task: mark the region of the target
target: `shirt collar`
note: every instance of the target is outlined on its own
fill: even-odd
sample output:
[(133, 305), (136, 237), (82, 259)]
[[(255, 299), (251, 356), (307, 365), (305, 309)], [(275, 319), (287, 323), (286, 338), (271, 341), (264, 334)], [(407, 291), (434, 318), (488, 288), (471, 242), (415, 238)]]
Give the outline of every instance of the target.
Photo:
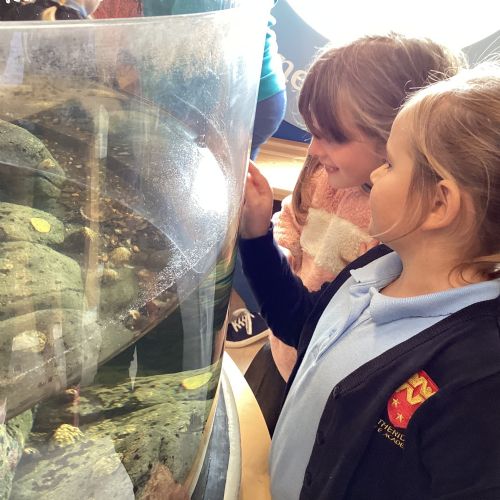
[(383, 295), (378, 291), (398, 277), (402, 270), (402, 264), (398, 254), (392, 252), (374, 261), (362, 268), (351, 271), (351, 275), (355, 282), (351, 287), (351, 295), (370, 295), (369, 311), (374, 323), (382, 324), (410, 317), (445, 317), (474, 303), (494, 299), (500, 295), (500, 279), (488, 281), (415, 297), (396, 298)]
[(389, 297), (381, 294), (374, 286), (370, 288), (371, 299), (369, 307), (371, 315), (375, 323), (380, 324), (396, 321), (403, 318), (430, 317), (446, 317), (474, 303), (494, 299), (500, 295), (500, 280), (497, 279), (469, 285), (429, 294), (412, 297), (400, 298)]
[(358, 269), (354, 269), (350, 271), (352, 277), (356, 284), (368, 288), (372, 286), (378, 289), (382, 288), (401, 274), (402, 268), (402, 264), (399, 256), (394, 251), (375, 260), (363, 267)]

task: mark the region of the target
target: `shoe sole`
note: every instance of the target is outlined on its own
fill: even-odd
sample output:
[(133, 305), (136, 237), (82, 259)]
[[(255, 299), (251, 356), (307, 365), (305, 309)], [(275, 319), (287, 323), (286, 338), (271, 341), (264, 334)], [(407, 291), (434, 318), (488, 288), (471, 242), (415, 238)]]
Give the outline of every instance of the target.
[(269, 336), (269, 329), (267, 329), (262, 332), (256, 335), (249, 336), (248, 339), (237, 341), (233, 341), (225, 340), (225, 346), (229, 348), (236, 348), (245, 347)]

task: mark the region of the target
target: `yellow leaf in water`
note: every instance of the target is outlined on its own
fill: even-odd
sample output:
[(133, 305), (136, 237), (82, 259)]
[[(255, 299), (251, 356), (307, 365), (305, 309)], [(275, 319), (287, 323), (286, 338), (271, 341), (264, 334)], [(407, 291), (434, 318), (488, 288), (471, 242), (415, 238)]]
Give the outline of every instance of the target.
[(51, 224), (47, 221), (44, 219), (35, 217), (30, 219), (30, 221), (32, 225), (37, 232), (44, 233), (48, 233), (51, 229)]
[(183, 379), (181, 384), (185, 389), (190, 390), (194, 390), (199, 388), (208, 383), (212, 377), (212, 372), (206, 372), (201, 374), (190, 377)]

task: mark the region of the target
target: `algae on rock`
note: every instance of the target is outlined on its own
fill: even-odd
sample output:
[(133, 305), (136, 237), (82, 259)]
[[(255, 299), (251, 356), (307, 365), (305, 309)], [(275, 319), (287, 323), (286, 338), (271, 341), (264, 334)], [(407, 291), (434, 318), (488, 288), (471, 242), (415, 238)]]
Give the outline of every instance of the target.
[[(136, 498), (140, 498), (153, 470), (159, 464), (168, 468), (177, 482), (181, 483), (186, 480), (202, 442), (205, 424), (216, 393), (218, 376), (214, 376), (204, 385), (192, 391), (184, 389), (182, 385), (183, 377), (205, 373), (205, 369), (181, 373), (136, 378), (132, 387), (130, 379), (112, 386), (98, 385), (80, 389), (77, 397), (70, 391), (39, 405), (31, 439), (28, 445), (38, 451), (36, 462), (27, 458), (19, 465), (13, 490), (13, 498), (21, 500), (34, 498), (52, 500), (65, 500), (74, 496), (90, 498), (95, 490), (95, 479), (98, 475), (103, 483), (112, 484), (124, 470), (132, 482)], [(79, 422), (80, 438), (63, 446), (54, 446), (53, 441), (54, 432), (68, 422), (74, 422), (76, 417)], [(221, 368), (219, 363), (211, 368), (217, 372)]]
[(41, 140), (23, 128), (0, 119), (0, 162), (2, 166), (0, 173), (1, 199), (4, 201), (32, 206), (36, 208), (46, 208), (51, 205), (50, 200), (59, 198), (61, 191), (61, 187), (66, 178), (64, 171)]
[(9, 498), (13, 479), (17, 465), (21, 459), (25, 445), (33, 423), (33, 415), (31, 410), (28, 410), (23, 413), (11, 419), (6, 423), (0, 424), (0, 499), (3, 500)]
[[(46, 212), (22, 205), (0, 202), (0, 242), (15, 241), (23, 241), (48, 245), (61, 244), (64, 239), (64, 226), (62, 222), (50, 214)], [(38, 230), (34, 221), (46, 221), (47, 229), (43, 231)]]

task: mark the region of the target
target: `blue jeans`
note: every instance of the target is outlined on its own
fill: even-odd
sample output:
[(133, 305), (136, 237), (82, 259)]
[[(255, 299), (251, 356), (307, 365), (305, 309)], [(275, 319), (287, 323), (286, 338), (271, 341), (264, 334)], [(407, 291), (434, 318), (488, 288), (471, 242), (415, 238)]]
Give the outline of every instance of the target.
[[(260, 146), (268, 140), (278, 128), (284, 116), (286, 107), (286, 94), (284, 90), (266, 99), (257, 103), (251, 148), (250, 157), (253, 161), (257, 156)], [(252, 312), (259, 312), (260, 308), (248, 282), (243, 272), (241, 258), (238, 250), (236, 259), (233, 280), (233, 288), (243, 300), (248, 310)]]

